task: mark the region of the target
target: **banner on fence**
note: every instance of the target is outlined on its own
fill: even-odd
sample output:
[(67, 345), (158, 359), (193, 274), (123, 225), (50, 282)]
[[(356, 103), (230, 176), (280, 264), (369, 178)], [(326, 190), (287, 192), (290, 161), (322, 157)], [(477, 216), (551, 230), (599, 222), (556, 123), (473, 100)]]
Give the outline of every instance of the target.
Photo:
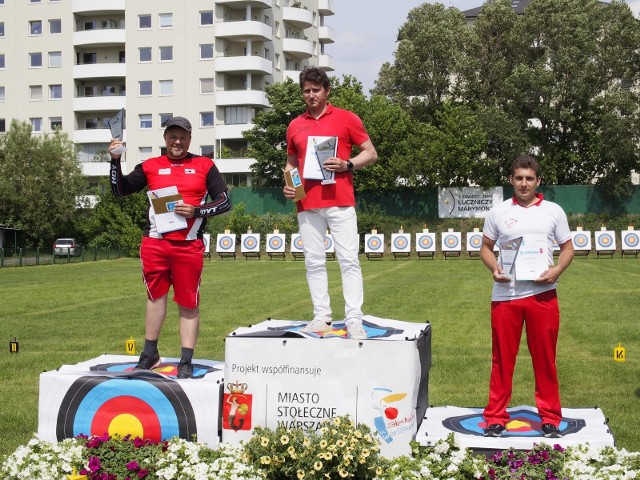
[(491, 208), (503, 201), (503, 187), (496, 187), (485, 190), (478, 187), (464, 187), (460, 188), (443, 188), (438, 190), (438, 210), (440, 218), (484, 218)]

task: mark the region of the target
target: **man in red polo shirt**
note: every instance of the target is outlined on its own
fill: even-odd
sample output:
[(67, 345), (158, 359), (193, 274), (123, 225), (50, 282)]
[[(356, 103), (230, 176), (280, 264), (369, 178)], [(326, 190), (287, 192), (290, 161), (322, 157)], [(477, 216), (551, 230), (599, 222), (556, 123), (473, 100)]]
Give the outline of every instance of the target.
[[(185, 117), (172, 117), (165, 124), (164, 138), (166, 146), (166, 154), (140, 162), (130, 174), (123, 176), (120, 163), (121, 154), (116, 149), (122, 145), (122, 141), (113, 139), (109, 147), (111, 158), (111, 189), (114, 196), (123, 196), (138, 192), (147, 187), (149, 191), (175, 187), (182, 200), (170, 203), (174, 213), (186, 219), (186, 227), (170, 231), (159, 228), (154, 209), (150, 206), (140, 251), (144, 282), (147, 289), (147, 302), (145, 328), (145, 345), (136, 368), (149, 370), (160, 364), (160, 357), (157, 347), (160, 332), (166, 317), (168, 292), (172, 285), (174, 293), (173, 300), (178, 304), (181, 345), (181, 359), (178, 368), (178, 378), (191, 378), (193, 373), (192, 360), (199, 329), (199, 290), (204, 254), (203, 233), (207, 217), (221, 214), (231, 209), (226, 184), (213, 161), (209, 158), (188, 153), (191, 140), (191, 124)], [(208, 196), (212, 201), (206, 202)]]
[[(299, 229), (303, 244), (308, 284), (314, 309), (314, 319), (302, 330), (321, 334), (332, 330), (332, 313), (330, 305), (324, 241), (327, 230), (331, 233), (341, 270), (347, 331), (350, 338), (367, 338), (362, 323), (363, 283), (358, 256), (359, 245), (352, 172), (377, 161), (377, 153), (359, 117), (352, 112), (335, 107), (328, 102), (330, 83), (325, 71), (316, 67), (307, 67), (300, 73), (300, 85), (304, 101), (308, 108), (306, 112), (292, 120), (287, 130), (287, 158), (286, 171), (297, 167), (301, 175), (306, 197), (297, 202)], [(328, 138), (337, 138), (337, 153), (323, 160), (322, 166), (326, 174), (333, 177), (333, 183), (311, 178), (308, 169), (317, 169), (317, 165), (307, 163), (320, 160), (313, 155), (309, 156), (308, 147), (315, 148), (314, 140), (321, 141)], [(295, 189), (290, 186), (284, 186), (284, 196), (292, 200), (295, 196)], [(357, 156), (350, 158), (354, 144), (360, 150)]]
[[(523, 327), (526, 323), (527, 344), (531, 355), (535, 380), (535, 398), (544, 436), (548, 438), (559, 438), (562, 434), (559, 427), (562, 417), (556, 362), (556, 350), (560, 319), (556, 288), (557, 279), (573, 260), (574, 250), (566, 214), (558, 204), (546, 200), (536, 190), (541, 181), (539, 162), (531, 156), (523, 155), (516, 158), (512, 166), (510, 181), (514, 188), (514, 197), (493, 207), (485, 219), (480, 257), (494, 278), (491, 307), (492, 345), (492, 361), (489, 400), (484, 412), (486, 425), (484, 437), (501, 437), (510, 418), (506, 410), (512, 396), (512, 380)], [(506, 250), (510, 245), (533, 244), (534, 235), (543, 245), (546, 241), (546, 258), (541, 258), (544, 269), (535, 280), (518, 279), (518, 267), (513, 275), (505, 269)], [(553, 240), (561, 247), (556, 265), (553, 259)], [(497, 243), (504, 257), (501, 262), (496, 259), (493, 248)], [(544, 253), (545, 249), (528, 248), (532, 252), (539, 251)], [(515, 250), (517, 260), (518, 250), (514, 246), (511, 253)], [(524, 275), (524, 278), (535, 277), (536, 275)]]

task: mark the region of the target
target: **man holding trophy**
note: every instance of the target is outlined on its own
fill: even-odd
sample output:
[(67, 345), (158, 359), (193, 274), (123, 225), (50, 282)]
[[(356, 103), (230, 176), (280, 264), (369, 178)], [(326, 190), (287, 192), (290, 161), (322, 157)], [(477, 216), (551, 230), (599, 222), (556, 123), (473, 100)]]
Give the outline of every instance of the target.
[[(330, 91), (330, 83), (325, 71), (316, 67), (307, 67), (300, 73), (300, 85), (304, 101), (308, 108), (303, 114), (292, 120), (287, 129), (287, 158), (284, 193), (286, 198), (297, 201), (299, 229), (303, 244), (308, 284), (314, 309), (314, 319), (302, 330), (320, 334), (331, 331), (332, 314), (328, 290), (328, 280), (326, 268), (325, 237), (327, 230), (331, 232), (341, 270), (347, 331), (350, 338), (367, 338), (362, 323), (363, 283), (358, 256), (359, 245), (352, 172), (376, 161), (377, 153), (359, 117), (352, 112), (335, 107), (327, 102)], [(301, 175), (303, 195), (296, 191), (296, 181)], [(350, 158), (353, 144), (360, 150), (357, 156)]]
[[(561, 437), (559, 426), (562, 418), (556, 362), (556, 350), (559, 327), (559, 310), (556, 291), (556, 283), (560, 275), (570, 264), (575, 254), (566, 214), (559, 205), (545, 200), (536, 190), (541, 183), (539, 162), (534, 157), (522, 155), (516, 158), (512, 166), (510, 181), (514, 188), (514, 197), (493, 207), (485, 219), (480, 255), (483, 262), (492, 273), (494, 281), (491, 306), (492, 346), (492, 363), (489, 398), (484, 414), (486, 425), (484, 437), (501, 437), (510, 418), (506, 410), (511, 399), (513, 375), (523, 327), (526, 323), (527, 344), (531, 355), (535, 380), (535, 398), (544, 436), (548, 438)], [(559, 245), (560, 253), (555, 266), (553, 258), (553, 240)], [(493, 248), (497, 243), (501, 258), (496, 259)]]

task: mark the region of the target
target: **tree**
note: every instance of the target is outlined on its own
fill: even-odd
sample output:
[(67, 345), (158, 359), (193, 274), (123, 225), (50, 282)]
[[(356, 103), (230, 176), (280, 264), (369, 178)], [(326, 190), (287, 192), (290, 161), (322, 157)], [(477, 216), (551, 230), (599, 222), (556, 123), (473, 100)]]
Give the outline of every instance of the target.
[(0, 137), (0, 218), (5, 223), (23, 230), (26, 240), (38, 246), (42, 246), (51, 242), (59, 235), (67, 235), (73, 231), (75, 221), (79, 212), (78, 198), (83, 192), (86, 183), (76, 157), (75, 146), (65, 133), (57, 131), (50, 135), (32, 136), (31, 126), (27, 123), (13, 120), (9, 130)]

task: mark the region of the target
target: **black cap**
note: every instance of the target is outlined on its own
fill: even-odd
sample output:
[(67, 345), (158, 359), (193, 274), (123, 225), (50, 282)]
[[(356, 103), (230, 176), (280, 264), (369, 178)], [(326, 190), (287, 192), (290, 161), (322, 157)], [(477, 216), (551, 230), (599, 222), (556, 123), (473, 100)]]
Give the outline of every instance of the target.
[(178, 127), (190, 132), (192, 131), (192, 127), (190, 122), (186, 118), (178, 116), (174, 116), (167, 120), (165, 124), (165, 131), (171, 127)]

